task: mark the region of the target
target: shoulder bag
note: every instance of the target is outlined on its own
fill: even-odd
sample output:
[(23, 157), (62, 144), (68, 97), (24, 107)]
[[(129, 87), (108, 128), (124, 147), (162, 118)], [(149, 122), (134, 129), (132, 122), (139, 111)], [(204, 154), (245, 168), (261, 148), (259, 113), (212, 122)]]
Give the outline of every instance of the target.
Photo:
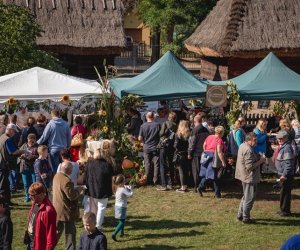
[(78, 147), (82, 145), (83, 145), (83, 136), (81, 132), (80, 134), (78, 127), (77, 128), (77, 132), (74, 136), (71, 141), (71, 147)]
[[(222, 162), (220, 158), (219, 157), (217, 150), (217, 139), (216, 142), (216, 146), (213, 158), (212, 164), (212, 168), (217, 169), (222, 168), (220, 167), (224, 167), (222, 165)], [(223, 151), (222, 154), (224, 155)]]

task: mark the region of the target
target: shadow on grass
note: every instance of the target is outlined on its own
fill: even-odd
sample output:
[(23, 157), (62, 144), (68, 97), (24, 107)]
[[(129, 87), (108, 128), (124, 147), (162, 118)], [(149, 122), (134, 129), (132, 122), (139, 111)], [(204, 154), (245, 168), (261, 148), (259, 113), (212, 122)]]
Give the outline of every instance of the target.
[[(260, 225), (264, 225), (281, 226), (300, 226), (300, 221), (298, 220), (279, 219), (278, 219), (256, 219), (256, 224)], [(294, 217), (298, 217), (299, 215), (298, 213), (298, 216), (292, 216)]]
[[(158, 250), (156, 249), (163, 250), (167, 250), (184, 249), (190, 249), (193, 247), (185, 246), (180, 246), (176, 247), (165, 245), (157, 244), (159, 245), (151, 244), (147, 244), (143, 246), (138, 247), (138, 250), (139, 249), (146, 250)], [(136, 250), (137, 248), (137, 247), (127, 247), (125, 248), (121, 248), (124, 250)]]
[[(256, 198), (256, 201), (279, 201), (279, 191), (278, 189), (274, 189), (273, 186), (277, 183), (268, 181), (264, 181), (258, 184), (258, 190)], [(237, 181), (231, 183), (229, 182), (222, 183), (222, 189), (225, 193), (222, 194), (222, 197), (224, 198), (233, 199), (231, 198), (237, 199), (241, 199), (243, 195), (242, 191), (242, 187)], [(292, 192), (292, 199), (300, 199), (300, 195), (293, 194), (293, 190)], [(296, 185), (296, 181), (298, 182), (299, 180), (294, 181), (294, 186)]]
[(203, 235), (204, 233), (205, 232), (200, 232), (193, 230), (189, 230), (191, 231), (182, 232), (164, 233), (163, 233), (145, 234), (141, 236), (131, 238), (130, 240), (134, 240), (151, 239), (167, 238), (178, 237), (189, 237)]
[(170, 220), (157, 220), (151, 221), (141, 220), (131, 219), (128, 223), (128, 225), (132, 227), (132, 229), (139, 230), (143, 229), (147, 230), (151, 230), (170, 229), (191, 228), (193, 227), (206, 226), (210, 224), (211, 223), (205, 222), (189, 222)]

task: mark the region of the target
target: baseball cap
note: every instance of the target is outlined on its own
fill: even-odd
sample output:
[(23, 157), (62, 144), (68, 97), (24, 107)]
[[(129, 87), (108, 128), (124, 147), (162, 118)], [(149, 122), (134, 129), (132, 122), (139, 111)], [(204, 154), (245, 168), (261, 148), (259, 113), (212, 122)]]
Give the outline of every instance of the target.
[(17, 126), (15, 124), (11, 124), (11, 123), (7, 125), (6, 129), (12, 129), (16, 131), (14, 132), (18, 132)]
[(287, 131), (283, 130), (280, 130), (276, 136), (277, 139), (285, 138), (289, 136), (288, 135)]

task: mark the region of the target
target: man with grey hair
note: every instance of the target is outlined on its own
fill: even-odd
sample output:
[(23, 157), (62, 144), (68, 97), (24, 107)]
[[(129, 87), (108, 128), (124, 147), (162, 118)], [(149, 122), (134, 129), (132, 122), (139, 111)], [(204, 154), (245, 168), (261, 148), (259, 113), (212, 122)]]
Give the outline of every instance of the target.
[(57, 224), (58, 240), (61, 236), (63, 231), (65, 231), (65, 249), (76, 249), (76, 231), (75, 222), (79, 217), (79, 213), (78, 200), (82, 189), (83, 188), (79, 187), (75, 190), (74, 185), (69, 176), (72, 174), (72, 170), (73, 166), (70, 162), (62, 162), (60, 170), (54, 177), (53, 182), (53, 205), (57, 213)]
[(293, 177), (295, 172), (294, 166), (294, 162), (295, 158), (293, 148), (289, 140), (289, 134), (284, 130), (280, 130), (276, 136), (279, 144), (278, 152), (275, 161), (275, 165), (279, 176), (279, 180), (281, 184), (280, 197), (280, 210), (277, 214), (280, 216), (291, 216), (291, 194)]
[(253, 148), (256, 144), (257, 140), (257, 137), (255, 133), (251, 132), (246, 135), (245, 142), (240, 145), (238, 152), (236, 167), (235, 178), (241, 181), (243, 189), (243, 196), (241, 200), (240, 205), (238, 210), (237, 219), (245, 224), (254, 223), (255, 221), (250, 218), (250, 212), (252, 208), (254, 203), (257, 190), (257, 184), (261, 180), (260, 171), (260, 165), (265, 161), (265, 157), (262, 156), (259, 160), (258, 156), (254, 154)]
[(5, 133), (6, 127), (8, 123), (9, 119), (8, 120), (8, 115), (6, 114), (2, 115), (0, 115), (0, 136), (4, 134)]
[[(153, 175), (153, 181), (154, 185), (158, 184), (159, 166), (159, 153), (157, 147), (160, 137), (159, 132), (160, 134), (160, 125), (156, 122), (154, 120), (154, 116), (153, 112), (148, 112), (146, 115), (146, 123), (142, 124), (140, 130), (138, 139), (143, 143), (144, 160), (145, 168), (145, 173), (147, 177), (147, 184), (151, 184), (152, 183), (151, 179)], [(154, 170), (155, 171), (152, 171), (151, 164), (153, 160)]]
[(14, 163), (16, 158), (17, 157), (25, 152), (24, 150), (18, 150), (15, 145), (12, 137), (14, 136), (17, 131), (17, 129), (16, 125), (12, 124), (7, 124), (6, 129), (4, 134), (0, 136), (0, 195), (3, 195), (7, 203), (10, 203), (10, 199), (11, 197), (10, 192), (9, 175), (9, 171)]

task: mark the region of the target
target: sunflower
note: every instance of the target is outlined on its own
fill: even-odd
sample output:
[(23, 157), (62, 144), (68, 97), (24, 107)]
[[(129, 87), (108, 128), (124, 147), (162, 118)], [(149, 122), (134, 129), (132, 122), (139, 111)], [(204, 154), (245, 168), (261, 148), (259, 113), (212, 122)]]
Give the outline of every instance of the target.
[(101, 109), (101, 110), (98, 111), (99, 116), (104, 116), (104, 118), (107, 114), (107, 112), (106, 111)]
[(107, 133), (109, 129), (108, 128), (107, 126), (103, 126), (102, 131), (105, 133)]
[(69, 95), (64, 95), (61, 100), (63, 102), (69, 102), (70, 100), (70, 99)]
[(9, 97), (8, 102), (9, 105), (13, 105), (15, 102), (14, 97)]

